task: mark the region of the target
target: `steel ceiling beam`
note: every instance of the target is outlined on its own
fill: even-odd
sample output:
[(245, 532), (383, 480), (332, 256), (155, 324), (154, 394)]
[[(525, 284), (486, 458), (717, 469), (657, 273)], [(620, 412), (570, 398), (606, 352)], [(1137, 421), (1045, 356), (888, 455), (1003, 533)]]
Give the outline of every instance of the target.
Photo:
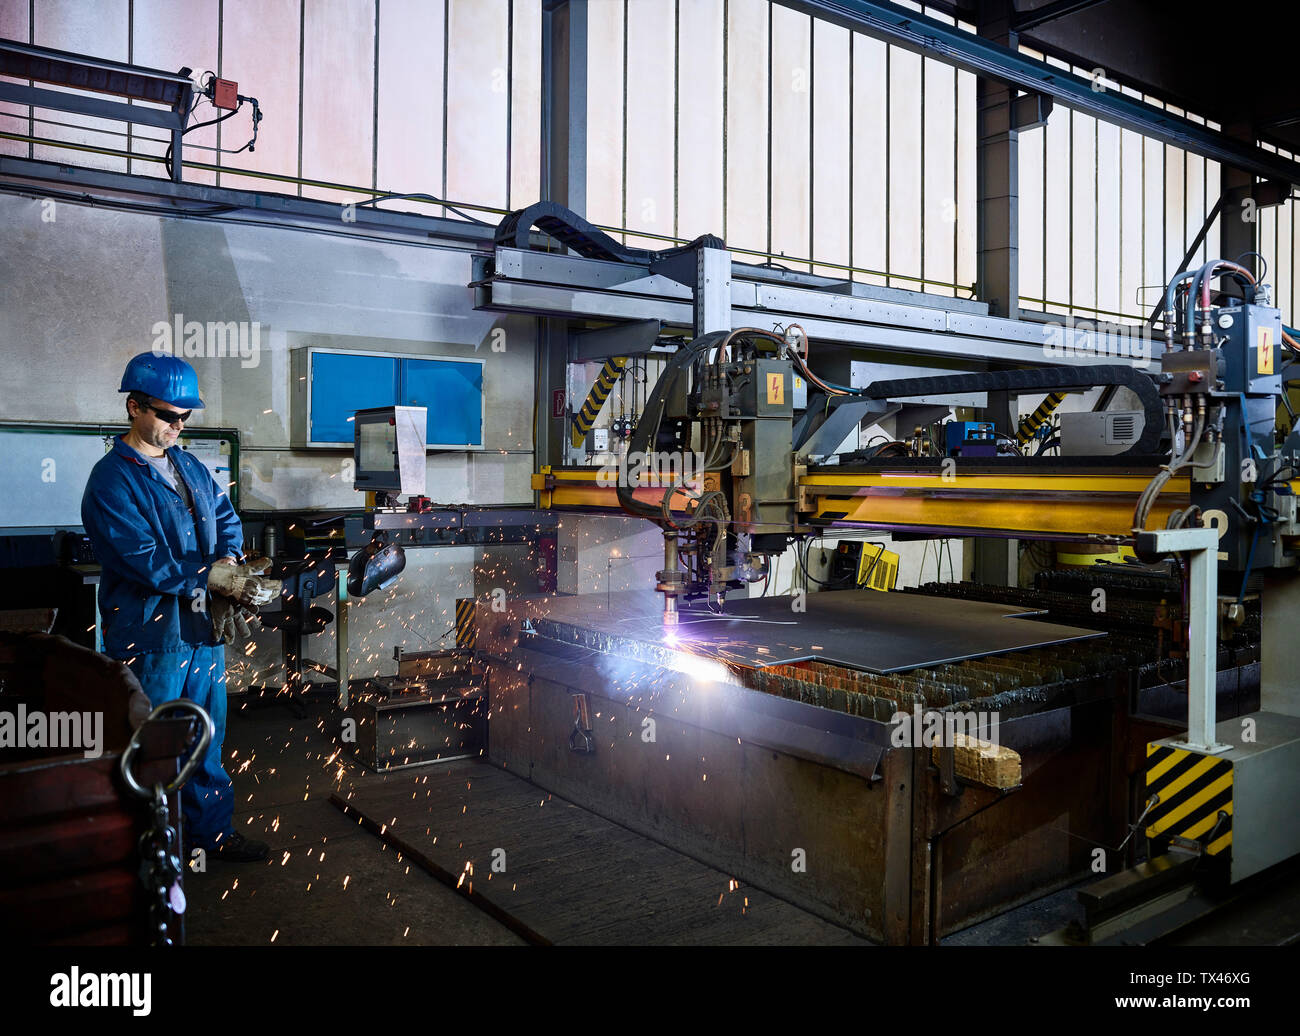
[(1057, 2), (1046, 4), (1036, 9), (1023, 12), (1012, 19), (1011, 28), (1013, 32), (1025, 32), (1055, 19), (1079, 12), (1106, 2), (1108, 0), (1057, 0)]
[(1255, 175), (1300, 185), (1300, 164), (1123, 95), (1117, 91), (1100, 89), (1091, 81), (970, 33), (892, 4), (859, 0), (773, 0), (780, 5), (871, 36), (984, 77), (1027, 91), (1045, 94), (1073, 109)]
[[(1148, 365), (1163, 349), (1162, 342), (1133, 337), (1132, 329), (1095, 331), (1091, 322), (1064, 318), (1042, 323), (863, 298), (812, 288), (748, 279), (741, 264), (734, 264), (731, 276), (731, 325), (764, 327), (798, 322), (814, 342), (956, 359), (1042, 366), (1127, 362), (1134, 357)], [(646, 266), (497, 246), (492, 257), (477, 255), (471, 259), (475, 309), (570, 319), (625, 322), (656, 321), (677, 329), (694, 326), (693, 289), (670, 278), (650, 273)]]
[[(0, 74), (18, 81), (0, 82), (0, 100), (21, 107), (53, 109), (168, 130), (171, 140), (173, 182), (180, 183), (182, 170), (182, 138), (192, 105), (194, 85), (187, 75), (83, 56), (0, 38)], [(127, 98), (127, 102), (109, 100), (68, 89)], [(52, 84), (60, 89), (45, 89), (30, 84), (36, 82)], [(153, 109), (149, 104), (166, 106)]]
[(145, 212), (176, 218), (244, 219), (266, 225), (301, 225), (321, 231), (346, 235), (374, 232), (403, 235), (424, 246), (446, 238), (491, 248), (496, 225), (355, 204), (351, 220), (342, 220), (343, 203), (279, 194), (250, 191), (75, 166), (0, 154), (0, 193), (27, 194), (37, 197), (60, 197), (67, 193), (69, 203)]

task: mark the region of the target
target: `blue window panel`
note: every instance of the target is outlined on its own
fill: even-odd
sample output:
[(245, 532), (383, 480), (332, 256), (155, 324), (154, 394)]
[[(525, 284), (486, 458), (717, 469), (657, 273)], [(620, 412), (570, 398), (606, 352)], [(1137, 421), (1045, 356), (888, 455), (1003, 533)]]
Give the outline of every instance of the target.
[(430, 359), (401, 360), (401, 405), (427, 407), (427, 443), (431, 446), (483, 446), (482, 414), (483, 408), (482, 363)]
[(354, 438), (352, 418), (356, 410), (393, 405), (397, 402), (397, 359), (389, 357), (316, 352), (312, 355), (310, 433), (311, 442), (336, 442), (351, 443)]

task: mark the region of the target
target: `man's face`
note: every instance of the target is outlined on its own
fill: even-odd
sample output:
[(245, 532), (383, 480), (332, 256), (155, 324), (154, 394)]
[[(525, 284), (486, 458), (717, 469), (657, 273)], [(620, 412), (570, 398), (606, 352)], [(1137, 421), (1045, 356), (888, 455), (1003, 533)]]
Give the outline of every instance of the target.
[(136, 432), (144, 441), (157, 448), (168, 449), (176, 443), (185, 422), (178, 420), (171, 424), (158, 415), (158, 410), (168, 413), (178, 413), (178, 409), (151, 396), (148, 407), (137, 407), (133, 425)]

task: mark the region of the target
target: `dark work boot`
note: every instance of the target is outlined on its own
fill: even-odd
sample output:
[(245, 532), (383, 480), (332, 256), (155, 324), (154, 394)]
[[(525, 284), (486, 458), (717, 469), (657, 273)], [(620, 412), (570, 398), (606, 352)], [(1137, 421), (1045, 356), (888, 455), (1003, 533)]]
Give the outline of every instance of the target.
[(234, 831), (222, 837), (215, 848), (209, 851), (211, 858), (228, 862), (258, 862), (268, 858), (270, 850), (266, 843), (247, 839), (241, 833)]

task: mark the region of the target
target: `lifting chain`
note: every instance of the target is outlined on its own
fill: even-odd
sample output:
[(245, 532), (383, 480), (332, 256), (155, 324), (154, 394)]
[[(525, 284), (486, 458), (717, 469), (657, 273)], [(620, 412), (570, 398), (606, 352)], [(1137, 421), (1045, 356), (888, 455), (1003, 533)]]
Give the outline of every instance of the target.
[[(175, 946), (174, 922), (185, 912), (186, 902), (181, 879), (183, 871), (178, 830), (171, 822), (168, 798), (186, 783), (201, 763), (214, 734), (214, 726), (208, 713), (197, 704), (186, 699), (178, 699), (158, 705), (134, 733), (120, 760), (120, 772), (128, 788), (139, 798), (151, 801), (152, 823), (138, 842), (141, 860), (139, 877), (150, 898), (151, 946)], [(155, 783), (151, 791), (141, 785), (132, 772), (131, 761), (141, 748), (142, 732), (149, 723), (174, 710), (190, 713), (200, 720), (200, 730), (190, 753), (176, 777), (169, 784)]]

